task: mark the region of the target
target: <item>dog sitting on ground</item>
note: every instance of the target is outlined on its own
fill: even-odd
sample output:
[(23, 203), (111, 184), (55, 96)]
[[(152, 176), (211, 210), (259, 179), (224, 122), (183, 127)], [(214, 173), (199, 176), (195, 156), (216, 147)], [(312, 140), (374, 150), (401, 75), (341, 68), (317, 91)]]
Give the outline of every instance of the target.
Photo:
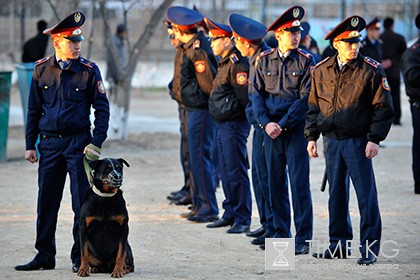
[(89, 164), (93, 170), (92, 183), (92, 187), (87, 191), (84, 202), (81, 209), (80, 218), (79, 230), (81, 245), (81, 263), (77, 275), (82, 277), (89, 276), (89, 266), (91, 273), (111, 273), (112, 277), (119, 278), (128, 273), (134, 271), (134, 261), (132, 252), (128, 242), (128, 213), (121, 189), (123, 178), (123, 165), (130, 166), (123, 158), (118, 159), (104, 158), (106, 159), (89, 162)]

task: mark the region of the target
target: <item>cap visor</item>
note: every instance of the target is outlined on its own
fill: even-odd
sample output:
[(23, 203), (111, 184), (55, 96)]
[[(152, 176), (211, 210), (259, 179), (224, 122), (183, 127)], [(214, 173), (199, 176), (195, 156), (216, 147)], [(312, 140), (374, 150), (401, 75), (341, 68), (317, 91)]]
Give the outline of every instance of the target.
[(303, 31), (303, 28), (301, 26), (297, 26), (295, 27), (286, 28), (283, 30), (287, 31), (292, 32), (300, 31)]
[(84, 37), (82, 36), (69, 36), (65, 37), (66, 39), (76, 42), (83, 41), (84, 39)]
[(352, 38), (349, 38), (340, 40), (342, 41), (350, 43), (354, 43), (361, 42), (362, 40), (362, 38), (360, 37), (356, 37)]

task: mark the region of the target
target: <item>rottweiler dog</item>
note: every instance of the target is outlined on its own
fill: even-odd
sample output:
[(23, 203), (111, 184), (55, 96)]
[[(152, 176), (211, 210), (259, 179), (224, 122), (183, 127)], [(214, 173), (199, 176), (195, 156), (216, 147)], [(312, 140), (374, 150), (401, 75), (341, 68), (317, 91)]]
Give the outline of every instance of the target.
[(134, 261), (132, 251), (128, 241), (128, 236), (129, 230), (128, 223), (129, 219), (125, 201), (121, 189), (123, 178), (123, 165), (130, 166), (124, 159), (105, 158), (101, 160), (93, 161), (89, 163), (93, 170), (93, 185), (87, 192), (81, 209), (79, 229), (81, 248), (81, 263), (77, 275), (83, 277), (89, 276), (89, 273), (111, 273), (112, 277), (119, 278), (128, 273), (134, 271)]

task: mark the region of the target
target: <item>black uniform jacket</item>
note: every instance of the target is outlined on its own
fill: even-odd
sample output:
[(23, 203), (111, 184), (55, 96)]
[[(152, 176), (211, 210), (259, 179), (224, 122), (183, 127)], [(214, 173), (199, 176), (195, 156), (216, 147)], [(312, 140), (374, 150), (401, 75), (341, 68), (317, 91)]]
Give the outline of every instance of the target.
[[(181, 95), (182, 101), (187, 108), (187, 110), (195, 109), (207, 109), (209, 96), (212, 89), (213, 80), (216, 73), (217, 65), (217, 61), (212, 53), (209, 41), (203, 34), (202, 32), (199, 32), (188, 42), (184, 44), (185, 53), (182, 57), (182, 62), (177, 60), (175, 64), (182, 63), (181, 70)], [(179, 69), (176, 64), (174, 69), (178, 70)]]
[(220, 60), (217, 74), (213, 82), (213, 89), (209, 101), (209, 109), (210, 113), (217, 122), (223, 122), (235, 120), (246, 120), (245, 109), (248, 102), (248, 82), (249, 66), (247, 58), (244, 58), (234, 46), (231, 51), (225, 57)]
[(370, 142), (378, 143), (386, 138), (392, 124), (394, 115), (392, 105), (392, 99), (384, 72), (380, 64), (372, 59), (361, 55), (345, 64), (340, 72), (338, 66), (337, 55), (318, 63), (312, 74), (312, 85), (308, 100), (309, 108), (306, 119), (305, 135), (308, 140), (318, 140), (320, 133), (339, 140), (354, 137), (366, 137)]
[(405, 51), (402, 57), (402, 72), (404, 79), (406, 87), (406, 93), (410, 98), (411, 103), (415, 102), (420, 102), (420, 39), (416, 43)]

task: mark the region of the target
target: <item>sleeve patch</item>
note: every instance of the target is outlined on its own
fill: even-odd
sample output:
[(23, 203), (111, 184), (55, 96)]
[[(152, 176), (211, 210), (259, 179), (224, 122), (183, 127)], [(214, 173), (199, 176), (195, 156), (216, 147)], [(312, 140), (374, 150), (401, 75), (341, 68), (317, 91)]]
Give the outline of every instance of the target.
[(247, 84), (248, 80), (248, 74), (245, 72), (240, 72), (236, 74), (236, 80), (237, 84), (242, 85), (243, 85)]
[(384, 90), (390, 91), (390, 87), (389, 85), (386, 77), (382, 77), (382, 86)]
[(107, 93), (106, 92), (105, 86), (102, 80), (101, 80), (97, 82), (97, 87), (99, 92), (103, 94)]
[(199, 60), (194, 63), (196, 72), (199, 73), (203, 73), (206, 69), (206, 65), (204, 60)]

